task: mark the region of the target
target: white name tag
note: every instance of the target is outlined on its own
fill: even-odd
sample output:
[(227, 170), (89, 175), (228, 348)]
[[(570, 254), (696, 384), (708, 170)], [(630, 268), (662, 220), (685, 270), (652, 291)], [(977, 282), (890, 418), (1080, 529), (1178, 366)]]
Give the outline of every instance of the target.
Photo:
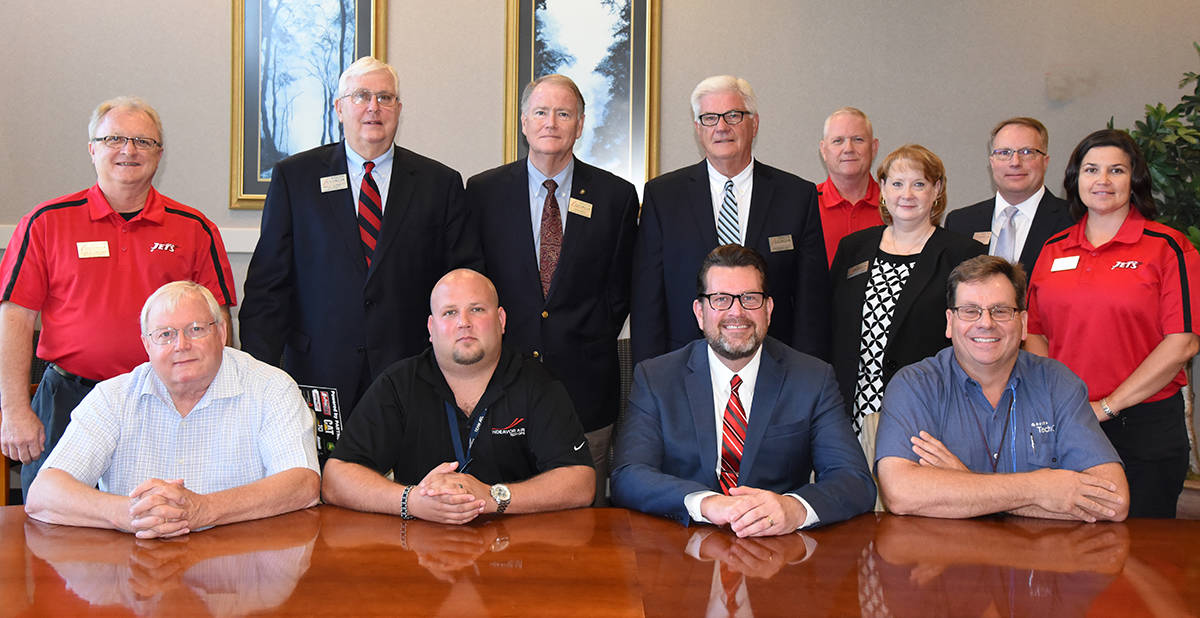
[(86, 242), (77, 242), (77, 251), (79, 259), (109, 257), (109, 247), (107, 241), (88, 241)]
[(981, 231), (973, 234), (972, 238), (976, 241), (982, 244), (986, 245), (990, 244), (991, 237), (992, 233), (989, 231)]
[(590, 219), (592, 215), (593, 204), (575, 198), (571, 198), (569, 202), (568, 211), (569, 213), (573, 213)]
[(320, 189), (322, 193), (346, 189), (348, 188), (348, 179), (346, 174), (339, 174), (320, 178)]
[(1063, 257), (1055, 259), (1051, 267), (1051, 272), (1054, 272), (1070, 270), (1077, 268), (1080, 257), (1077, 255), (1075, 256)]
[(776, 252), (789, 251), (794, 249), (793, 239), (791, 234), (785, 234), (787, 235), (773, 236), (768, 238), (769, 244), (769, 248), (772, 253)]

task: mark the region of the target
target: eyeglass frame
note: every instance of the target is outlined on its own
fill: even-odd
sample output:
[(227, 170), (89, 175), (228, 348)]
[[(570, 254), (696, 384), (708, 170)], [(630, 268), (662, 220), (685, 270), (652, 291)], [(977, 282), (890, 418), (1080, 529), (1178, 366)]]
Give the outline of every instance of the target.
[[(171, 345), (178, 341), (180, 333), (183, 333), (188, 339), (193, 341), (205, 338), (212, 334), (217, 320), (213, 320), (206, 324), (197, 321), (187, 325), (182, 329), (177, 329), (173, 327), (161, 327), (143, 335), (152, 343), (161, 346)], [(194, 336), (188, 333), (187, 329), (194, 328), (199, 325), (204, 327), (204, 333)], [(173, 333), (169, 339), (165, 341), (157, 341), (155, 337), (156, 333)]]
[[(721, 292), (702, 294), (697, 294), (697, 299), (704, 298), (707, 302), (710, 308), (715, 311), (726, 311), (733, 308), (733, 300), (737, 300), (743, 309), (749, 311), (761, 309), (766, 303), (768, 296), (764, 291), (752, 291), (739, 294), (733, 294)], [(761, 295), (761, 302), (757, 305), (753, 307), (747, 307), (745, 297), (748, 295)], [(724, 308), (717, 307), (714, 302), (714, 297), (723, 297), (729, 297), (729, 306)]]
[[(994, 322), (1009, 322), (1016, 318), (1018, 314), (1025, 311), (1019, 307), (1003, 305), (993, 305), (989, 307), (983, 307), (975, 305), (961, 305), (949, 308), (957, 318), (967, 322), (975, 322), (981, 319), (985, 311)], [(973, 319), (960, 314), (960, 310), (966, 310), (968, 309), (974, 309), (980, 312), (978, 316)], [(1002, 318), (996, 315), (996, 310), (1005, 310), (1013, 312), (1008, 318)]]
[[(1018, 149), (1006, 148), (1002, 148), (994, 149), (989, 153), (989, 157), (998, 161), (1011, 161), (1015, 154), (1021, 161), (1027, 161), (1033, 159), (1034, 155), (1046, 156), (1047, 153), (1039, 149), (1026, 147)], [(1004, 155), (1005, 151), (1009, 154)]]
[[(710, 112), (697, 115), (696, 121), (702, 126), (711, 127), (717, 126), (722, 118), (728, 126), (735, 126), (744, 121), (746, 116), (755, 114), (747, 110), (730, 110), (721, 113)], [(730, 120), (730, 114), (737, 114), (738, 120), (734, 121)], [(711, 124), (705, 122), (705, 117), (712, 118)]]
[[(365, 89), (356, 89), (337, 98), (342, 99), (349, 99), (350, 102), (356, 105), (367, 105), (372, 99), (381, 107), (388, 108), (392, 108), (399, 104), (399, 96), (395, 93), (384, 91), (373, 91)], [(378, 98), (382, 96), (389, 97), (392, 99), (390, 103), (385, 103)], [(356, 101), (356, 98), (362, 98), (362, 101)]]
[[(108, 135), (90, 138), (89, 142), (102, 144), (110, 149), (117, 150), (124, 148), (127, 143), (133, 143), (136, 150), (151, 150), (157, 148), (162, 148), (163, 144), (160, 140), (146, 137), (136, 137), (116, 135)], [(150, 145), (142, 146), (143, 143), (147, 143)]]

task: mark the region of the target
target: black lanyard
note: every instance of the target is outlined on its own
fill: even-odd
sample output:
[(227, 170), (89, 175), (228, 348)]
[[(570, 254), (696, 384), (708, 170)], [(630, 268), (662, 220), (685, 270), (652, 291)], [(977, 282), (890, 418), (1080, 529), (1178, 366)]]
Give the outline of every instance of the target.
[(471, 451), (487, 414), (486, 408), (478, 412), (468, 437), (468, 442), (465, 454), (459, 432), (456, 407), (448, 402), (444, 402), (450, 431), (458, 465), (457, 472), (464, 473), (471, 462)]
[[(1014, 386), (1010, 385), (1007, 389), (1011, 395), (1010, 406), (1000, 441), (995, 451), (991, 449), (985, 432), (980, 422), (977, 414), (972, 414), (980, 433), (992, 471), (996, 474), (998, 467), (998, 461), (1000, 452), (1003, 448), (1015, 410), (1015, 401), (1016, 395)], [(1013, 459), (1014, 473), (1015, 471), (1015, 448), (1014, 450)]]

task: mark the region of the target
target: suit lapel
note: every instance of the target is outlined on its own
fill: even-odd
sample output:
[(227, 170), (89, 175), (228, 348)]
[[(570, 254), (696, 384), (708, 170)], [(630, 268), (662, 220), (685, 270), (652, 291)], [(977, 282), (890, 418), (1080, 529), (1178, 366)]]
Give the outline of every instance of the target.
[[(348, 185), (345, 191), (332, 191), (321, 194), (320, 202), (326, 218), (331, 221), (330, 231), (342, 240), (347, 255), (351, 257), (351, 261), (360, 274), (367, 272), (357, 218), (353, 192)], [(345, 145), (343, 141), (339, 146), (330, 150), (330, 157), (328, 161), (328, 176), (342, 175), (351, 183), (347, 167)]]
[(393, 152), (392, 174), (389, 186), (380, 238), (375, 251), (376, 258), (372, 262), (372, 267), (368, 276), (375, 271), (378, 264), (385, 255), (393, 241), (403, 228), (403, 220), (409, 213), (414, 187), (410, 179), (414, 172), (402, 150), (394, 145)]
[(753, 172), (754, 181), (750, 203), (750, 211), (744, 245), (748, 247), (755, 247), (760, 246), (759, 241), (765, 227), (774, 188), (772, 179), (766, 171), (764, 166), (755, 162)]
[(1058, 230), (1052, 229), (1053, 221), (1057, 219), (1055, 210), (1054, 197), (1047, 188), (1040, 201), (1029, 229), (1019, 259), (1022, 264), (1026, 266), (1027, 276), (1032, 274), (1032, 267), (1036, 257), (1045, 241)]
[[(569, 212), (569, 202), (566, 216), (563, 242), (558, 264), (551, 282), (550, 295), (552, 296), (559, 285), (560, 280), (568, 275), (563, 274), (565, 270), (564, 265), (569, 264), (576, 254), (584, 251), (576, 246), (584, 243), (589, 236), (588, 229), (591, 225), (591, 218)], [(578, 199), (593, 205), (593, 210), (597, 207), (593, 200), (592, 169), (575, 158), (571, 184), (571, 198)], [(599, 216), (599, 212), (593, 212), (591, 216)]]
[(774, 425), (774, 417), (777, 411), (777, 404), (784, 380), (784, 372), (780, 364), (768, 351), (765, 340), (754, 392), (753, 403), (739, 473), (739, 484), (744, 484), (743, 479), (749, 479), (754, 466), (759, 448), (765, 436), (767, 427)]
[(717, 487), (716, 466), (717, 439), (715, 430), (716, 422), (710, 371), (708, 366), (707, 345), (703, 340), (692, 344), (692, 351), (688, 363), (689, 372), (685, 379), (685, 389), (696, 433), (702, 470), (710, 477), (711, 486)]
[(931, 283), (936, 272), (941, 253), (945, 250), (945, 231), (940, 227), (935, 229), (918, 258), (914, 268), (910, 274), (898, 300), (893, 315), (891, 331), (896, 333), (903, 324), (907, 314), (925, 287)]
[[(505, 228), (494, 236), (513, 239), (513, 252), (508, 259), (517, 261), (522, 286), (526, 288), (525, 294), (541, 296), (540, 272), (534, 247), (534, 232), (531, 226), (529, 207), (530, 202), (527, 160), (523, 159), (512, 165), (498, 196), (498, 205), (504, 214), (497, 218)], [(485, 238), (490, 235), (485, 231)]]
[(702, 160), (699, 164), (692, 167), (689, 176), (689, 182), (686, 208), (691, 212), (690, 218), (694, 223), (699, 238), (705, 247), (716, 247), (718, 242), (716, 227), (706, 161)]

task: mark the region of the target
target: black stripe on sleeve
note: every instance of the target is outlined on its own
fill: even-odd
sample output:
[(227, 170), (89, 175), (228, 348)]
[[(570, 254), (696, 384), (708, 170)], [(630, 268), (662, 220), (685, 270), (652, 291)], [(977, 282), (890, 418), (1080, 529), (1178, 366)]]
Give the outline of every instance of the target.
[(218, 283), (221, 289), (224, 300), (221, 304), (227, 306), (232, 304), (232, 297), (229, 291), (228, 284), (225, 279), (220, 258), (220, 252), (217, 248), (215, 238), (211, 229), (205, 219), (193, 213), (182, 210), (167, 207), (164, 210), (169, 213), (189, 218), (195, 220), (201, 227), (208, 236), (210, 241), (210, 257), (215, 270)]
[(29, 246), (31, 230), (37, 218), (48, 212), (59, 209), (79, 206), (87, 203), (86, 199), (78, 200), (47, 205), (35, 211), (30, 217), (25, 229), (9, 283), (5, 288), (0, 301), (9, 301)]
[(1173, 237), (1165, 233), (1146, 229), (1144, 235), (1163, 239), (1175, 254), (1178, 264), (1180, 279), (1181, 298), (1184, 322), (1183, 328), (1185, 332), (1192, 332), (1192, 320), (1190, 300), (1189, 278), (1183, 249)]

